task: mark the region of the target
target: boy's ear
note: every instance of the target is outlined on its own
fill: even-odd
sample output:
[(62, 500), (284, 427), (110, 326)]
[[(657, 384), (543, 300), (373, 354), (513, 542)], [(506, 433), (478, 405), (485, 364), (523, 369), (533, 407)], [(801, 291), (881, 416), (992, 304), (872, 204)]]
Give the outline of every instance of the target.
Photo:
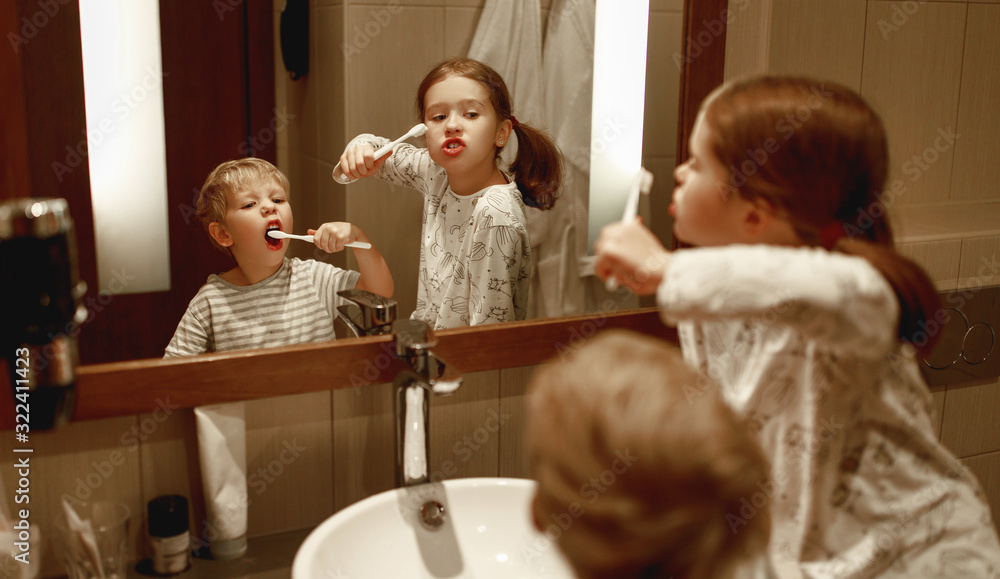
[(221, 246), (226, 247), (232, 246), (234, 242), (232, 238), (221, 223), (217, 222), (211, 222), (209, 225), (209, 232), (213, 239)]

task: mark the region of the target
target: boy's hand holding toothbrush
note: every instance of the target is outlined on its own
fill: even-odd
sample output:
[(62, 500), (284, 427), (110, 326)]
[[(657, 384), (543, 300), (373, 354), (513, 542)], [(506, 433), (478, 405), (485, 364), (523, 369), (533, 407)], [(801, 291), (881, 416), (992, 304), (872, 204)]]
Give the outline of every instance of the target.
[(308, 229), (307, 233), (313, 236), (313, 243), (320, 249), (328, 253), (334, 253), (342, 251), (348, 246), (360, 248), (371, 247), (370, 241), (361, 229), (351, 223), (343, 222), (329, 222), (323, 224), (317, 229)]

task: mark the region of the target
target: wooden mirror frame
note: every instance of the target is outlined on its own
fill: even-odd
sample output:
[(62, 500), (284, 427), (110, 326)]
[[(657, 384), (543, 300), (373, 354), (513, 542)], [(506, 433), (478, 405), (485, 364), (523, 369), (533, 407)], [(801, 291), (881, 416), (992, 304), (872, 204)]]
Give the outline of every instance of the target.
[[(397, 370), (391, 335), (354, 340), (296, 345), (263, 350), (210, 354), (175, 360), (152, 359), (90, 365), (79, 367), (74, 420), (89, 420), (152, 412), (161, 401), (180, 408), (216, 403), (272, 397), (390, 382)], [(527, 321), (438, 331), (435, 353), (463, 374), (539, 364), (600, 330), (624, 328), (677, 341), (675, 332), (661, 323), (656, 308)], [(681, 72), (677, 163), (687, 158), (687, 142), (701, 100), (724, 79), (725, 29), (705, 46), (699, 45), (698, 57), (684, 61)], [(17, 113), (4, 113), (3, 170), (0, 181), (8, 191), (30, 190), (38, 196), (46, 193), (31, 188), (33, 167), (28, 145), (32, 142), (25, 123), (17, 121)], [(689, 55), (689, 43), (711, 23), (725, 22), (727, 0), (685, 0), (681, 55)], [(5, 62), (0, 74), (26, 89), (9, 91), (16, 97), (14, 111), (23, 109), (33, 72), (18, 62), (11, 66)], [(13, 31), (19, 25), (15, 11), (6, 8), (0, 11), (0, 22)]]

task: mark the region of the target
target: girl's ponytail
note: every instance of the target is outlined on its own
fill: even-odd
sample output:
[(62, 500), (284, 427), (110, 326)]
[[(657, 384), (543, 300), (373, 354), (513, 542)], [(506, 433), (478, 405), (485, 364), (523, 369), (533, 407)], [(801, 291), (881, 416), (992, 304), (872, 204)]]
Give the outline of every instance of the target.
[(530, 126), (519, 123), (512, 116), (513, 130), (517, 137), (518, 151), (510, 169), (514, 175), (518, 188), (521, 192), (525, 205), (544, 210), (551, 209), (556, 202), (561, 179), (561, 158), (558, 148), (550, 137), (543, 132)]

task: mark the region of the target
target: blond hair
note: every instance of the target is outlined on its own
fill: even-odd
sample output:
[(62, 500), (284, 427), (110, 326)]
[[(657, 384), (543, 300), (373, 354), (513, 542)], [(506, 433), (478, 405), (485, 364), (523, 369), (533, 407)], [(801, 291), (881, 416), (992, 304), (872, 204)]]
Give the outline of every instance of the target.
[(770, 517), (764, 508), (748, 519), (741, 517), (742, 500), (750, 500), (769, 479), (769, 464), (744, 424), (721, 399), (713, 383), (687, 365), (677, 349), (655, 339), (620, 330), (605, 331), (560, 360), (545, 365), (533, 376), (528, 395), (528, 456), (538, 486), (533, 508), (536, 525), (555, 541), (581, 579), (659, 577), (714, 579), (731, 575), (741, 563), (756, 557), (765, 549), (770, 531)]
[[(271, 163), (261, 158), (248, 157), (225, 162), (217, 166), (210, 174), (203, 185), (196, 203), (196, 216), (207, 232), (212, 222), (225, 223), (225, 218), (228, 208), (228, 199), (235, 196), (243, 189), (272, 179), (289, 195), (289, 183), (287, 177)], [(213, 244), (222, 251), (231, 254), (229, 249), (221, 245), (210, 235)]]

